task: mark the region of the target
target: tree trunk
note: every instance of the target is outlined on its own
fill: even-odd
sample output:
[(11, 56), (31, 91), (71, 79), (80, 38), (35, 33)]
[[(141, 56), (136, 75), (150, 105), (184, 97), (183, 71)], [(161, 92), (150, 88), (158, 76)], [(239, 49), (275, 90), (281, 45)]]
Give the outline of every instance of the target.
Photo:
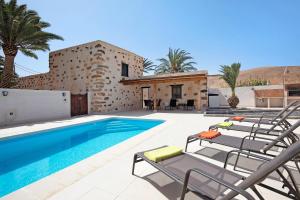
[(1, 83), (1, 87), (4, 88), (9, 88), (13, 86), (14, 82), (14, 62), (15, 56), (10, 55), (6, 55), (5, 58), (3, 73)]

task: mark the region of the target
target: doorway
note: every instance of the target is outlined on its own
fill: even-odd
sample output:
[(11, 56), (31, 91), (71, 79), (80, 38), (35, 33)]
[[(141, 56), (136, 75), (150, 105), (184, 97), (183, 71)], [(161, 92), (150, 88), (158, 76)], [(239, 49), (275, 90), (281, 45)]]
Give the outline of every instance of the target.
[(145, 100), (149, 100), (150, 99), (149, 96), (150, 87), (143, 87), (142, 90), (142, 105), (143, 109), (146, 108), (148, 107), (145, 105)]
[(84, 95), (78, 94), (71, 94), (71, 116), (85, 115), (88, 114), (88, 105), (87, 94), (82, 94)]

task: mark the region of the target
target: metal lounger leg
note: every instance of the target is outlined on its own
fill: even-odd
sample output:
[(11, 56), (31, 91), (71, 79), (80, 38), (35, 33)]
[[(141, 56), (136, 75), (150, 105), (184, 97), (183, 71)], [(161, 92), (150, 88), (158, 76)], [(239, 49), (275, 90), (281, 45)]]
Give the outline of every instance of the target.
[(144, 159), (140, 157), (136, 154), (135, 153), (133, 160), (132, 171), (132, 175), (134, 175), (135, 168), (135, 164), (144, 160)]
[(260, 200), (264, 200), (263, 196), (262, 196), (256, 188), (254, 185), (253, 187), (250, 188), (253, 190), (253, 191), (257, 196)]
[(237, 156), (234, 166), (234, 168), (232, 169), (236, 170), (236, 167), (240, 156), (240, 152), (238, 152)]
[(189, 142), (189, 137), (188, 137), (186, 142), (185, 151), (186, 153), (187, 151), (187, 150)]
[(135, 168), (135, 164), (137, 159), (137, 155), (135, 153), (133, 160), (132, 171), (132, 175), (134, 175)]

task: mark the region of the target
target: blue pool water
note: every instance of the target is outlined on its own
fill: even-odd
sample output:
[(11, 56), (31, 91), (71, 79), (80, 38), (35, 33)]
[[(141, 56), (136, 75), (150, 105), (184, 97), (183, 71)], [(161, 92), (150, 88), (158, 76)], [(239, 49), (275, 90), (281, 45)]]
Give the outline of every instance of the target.
[(0, 140), (0, 197), (5, 195), (29, 184), (55, 172), (82, 160), (109, 147), (119, 143), (144, 131), (163, 123), (163, 121), (157, 120), (141, 120), (122, 118), (111, 118), (103, 120), (96, 121), (43, 131), (7, 139)]

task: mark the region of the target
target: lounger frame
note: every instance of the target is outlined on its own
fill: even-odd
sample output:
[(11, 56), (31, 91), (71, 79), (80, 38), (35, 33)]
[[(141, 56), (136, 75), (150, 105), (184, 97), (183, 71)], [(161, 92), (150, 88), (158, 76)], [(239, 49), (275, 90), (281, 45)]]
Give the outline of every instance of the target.
[[(261, 124), (272, 125), (280, 120), (278, 119), (281, 118), (284, 113), (293, 106), (297, 104), (300, 101), (296, 100), (292, 102), (279, 112), (277, 115), (273, 116), (267, 116), (267, 113), (263, 113), (260, 118), (260, 122)], [(242, 122), (257, 123), (258, 121), (258, 120), (250, 118), (244, 118), (246, 119), (239, 121)], [(235, 120), (231, 120), (231, 118), (229, 118), (224, 121), (237, 121)], [(291, 112), (286, 115), (286, 120), (287, 118), (287, 117), (293, 113), (294, 112)]]
[[(141, 152), (134, 154), (132, 169), (132, 175), (135, 175), (135, 164), (139, 162), (145, 161), (170, 178), (179, 183), (183, 186), (181, 194), (180, 200), (184, 200), (187, 192), (190, 191), (199, 196), (207, 199), (209, 197), (202, 195), (200, 194), (202, 193), (197, 192), (197, 188), (193, 187), (193, 185), (188, 184), (190, 176), (191, 176), (191, 172), (197, 173), (210, 179), (234, 191), (243, 196), (247, 199), (251, 200), (255, 200), (255, 198), (249, 194), (249, 193), (234, 185), (212, 176), (198, 169), (189, 169), (186, 173), (184, 179), (174, 175), (175, 174), (170, 173), (162, 167), (159, 164), (148, 159), (144, 156), (144, 152)], [(152, 149), (153, 150), (165, 147), (167, 146), (163, 146), (158, 148)], [(258, 192), (254, 187), (255, 193)]]
[[(300, 194), (294, 179), (288, 168), (284, 166), (286, 162), (293, 160), (299, 161), (300, 155), (300, 140), (298, 142), (292, 145), (286, 150), (282, 153), (273, 159), (270, 159), (253, 154), (245, 153), (248, 156), (259, 158), (265, 161), (267, 163), (260, 168), (255, 172), (245, 179), (239, 184), (237, 186), (226, 182), (225, 181), (211, 175), (206, 172), (199, 169), (193, 168), (187, 170), (184, 177), (180, 177), (169, 171), (164, 167), (158, 163), (152, 161), (148, 159), (144, 156), (144, 152), (141, 152), (134, 154), (132, 169), (132, 174), (134, 175), (135, 168), (135, 164), (142, 161), (145, 161), (154, 167), (161, 172), (175, 181), (183, 185), (180, 200), (184, 200), (186, 193), (190, 191), (203, 198), (208, 199), (208, 197), (201, 194), (199, 190), (191, 184), (189, 184), (189, 180), (191, 176), (191, 173), (195, 173), (205, 177), (213, 181), (222, 185), (231, 190), (231, 191), (222, 197), (223, 200), (231, 199), (238, 195), (242, 195), (247, 199), (253, 200), (255, 198), (244, 190), (251, 188), (254, 193), (260, 198), (258, 199), (264, 199), (257, 189), (256, 190), (255, 185), (259, 185), (266, 188), (278, 193), (294, 199), (300, 199)], [(283, 180), (283, 186), (287, 186), (289, 189), (289, 193), (285, 195), (285, 193), (269, 186), (262, 184), (261, 181), (267, 177), (267, 176), (275, 170)], [(291, 175), (292, 185), (291, 185), (279, 170), (280, 167), (282, 167)], [(227, 165), (227, 160), (224, 165), (225, 169)], [(239, 151), (240, 154), (245, 152)], [(167, 147), (165, 146), (161, 147), (158, 148)]]
[[(208, 128), (211, 129), (218, 129), (218, 128), (222, 129), (239, 131), (246, 132), (255, 132), (265, 134), (272, 134), (274, 135), (279, 134), (279, 133), (289, 129), (292, 125), (287, 121), (288, 116), (300, 108), (300, 104), (296, 106), (285, 115), (279, 120), (275, 123), (269, 128), (261, 128), (262, 123), (261, 122), (263, 118), (263, 116), (262, 115), (257, 123), (253, 123), (252, 126), (236, 125), (225, 127), (217, 125), (213, 125)], [(275, 129), (277, 128), (281, 128), (281, 130)]]

